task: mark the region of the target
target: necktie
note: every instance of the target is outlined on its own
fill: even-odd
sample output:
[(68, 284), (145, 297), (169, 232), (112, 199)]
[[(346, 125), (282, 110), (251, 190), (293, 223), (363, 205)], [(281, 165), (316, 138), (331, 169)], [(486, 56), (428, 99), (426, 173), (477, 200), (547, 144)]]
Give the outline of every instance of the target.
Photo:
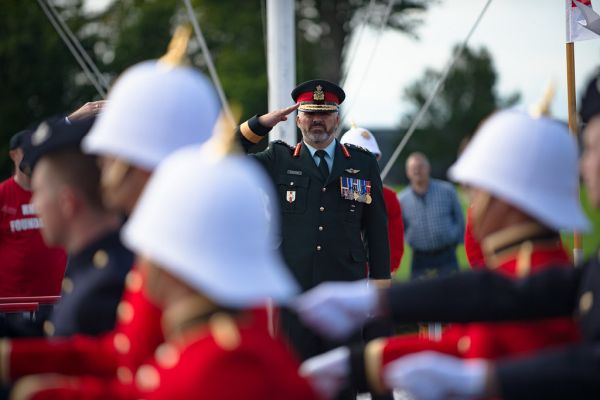
[(329, 176), (329, 169), (327, 163), (325, 159), (326, 152), (323, 150), (317, 150), (315, 154), (319, 157), (320, 161), (318, 167), (324, 180), (326, 180)]

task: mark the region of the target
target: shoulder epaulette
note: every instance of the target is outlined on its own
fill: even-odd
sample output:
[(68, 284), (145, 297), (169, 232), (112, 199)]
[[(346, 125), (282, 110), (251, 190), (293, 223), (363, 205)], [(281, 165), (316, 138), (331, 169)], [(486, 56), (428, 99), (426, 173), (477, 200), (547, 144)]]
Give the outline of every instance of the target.
[(355, 145), (350, 143), (344, 143), (344, 147), (345, 146), (350, 149), (352, 149), (359, 150), (368, 154), (372, 154), (369, 150), (360, 146)]
[(292, 150), (294, 149), (294, 147), (289, 145), (288, 143), (282, 140), (275, 140), (270, 142), (271, 144), (275, 144), (282, 145)]

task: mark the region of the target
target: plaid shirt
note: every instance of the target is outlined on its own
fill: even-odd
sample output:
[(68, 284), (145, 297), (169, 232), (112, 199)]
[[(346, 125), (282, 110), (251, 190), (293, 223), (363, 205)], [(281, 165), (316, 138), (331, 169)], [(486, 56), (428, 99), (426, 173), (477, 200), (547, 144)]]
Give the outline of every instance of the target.
[(398, 197), (402, 207), (403, 218), (406, 240), (413, 250), (422, 251), (432, 251), (457, 244), (462, 242), (464, 233), (464, 219), (459, 201), (454, 187), (449, 183), (431, 178), (427, 192), (423, 195), (416, 194), (410, 186), (399, 193)]

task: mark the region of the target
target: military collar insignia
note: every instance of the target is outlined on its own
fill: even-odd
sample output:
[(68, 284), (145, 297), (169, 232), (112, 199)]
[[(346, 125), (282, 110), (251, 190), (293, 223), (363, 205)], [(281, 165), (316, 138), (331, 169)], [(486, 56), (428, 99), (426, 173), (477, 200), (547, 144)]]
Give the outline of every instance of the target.
[(346, 159), (350, 159), (351, 157), (351, 155), (348, 149), (345, 144), (340, 143), (340, 147), (344, 156)]
[(294, 149), (293, 153), (293, 157), (295, 158), (299, 157), (302, 145), (302, 142), (298, 143), (297, 143)]
[(321, 85), (317, 85), (313, 93), (313, 100), (316, 101), (324, 101), (325, 99), (325, 95), (323, 91), (323, 89)]
[(356, 174), (361, 171), (359, 170), (351, 168), (347, 168), (349, 169), (344, 170), (350, 174)]
[(31, 141), (32, 145), (37, 146), (41, 144), (47, 140), (50, 136), (50, 129), (49, 125), (45, 122), (42, 122), (32, 136)]

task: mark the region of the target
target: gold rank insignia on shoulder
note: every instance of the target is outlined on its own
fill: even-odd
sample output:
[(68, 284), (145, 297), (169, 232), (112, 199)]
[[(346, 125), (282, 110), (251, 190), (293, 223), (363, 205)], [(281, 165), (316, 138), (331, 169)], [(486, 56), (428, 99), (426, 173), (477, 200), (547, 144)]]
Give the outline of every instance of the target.
[(368, 204), (371, 204), (372, 200), (371, 191), (371, 181), (369, 180), (360, 179), (341, 176), (340, 179), (340, 190), (342, 198), (347, 200), (351, 200)]
[(313, 93), (313, 100), (316, 101), (322, 101), (326, 98), (325, 97), (324, 93), (322, 89), (323, 89), (321, 85), (317, 85)]

